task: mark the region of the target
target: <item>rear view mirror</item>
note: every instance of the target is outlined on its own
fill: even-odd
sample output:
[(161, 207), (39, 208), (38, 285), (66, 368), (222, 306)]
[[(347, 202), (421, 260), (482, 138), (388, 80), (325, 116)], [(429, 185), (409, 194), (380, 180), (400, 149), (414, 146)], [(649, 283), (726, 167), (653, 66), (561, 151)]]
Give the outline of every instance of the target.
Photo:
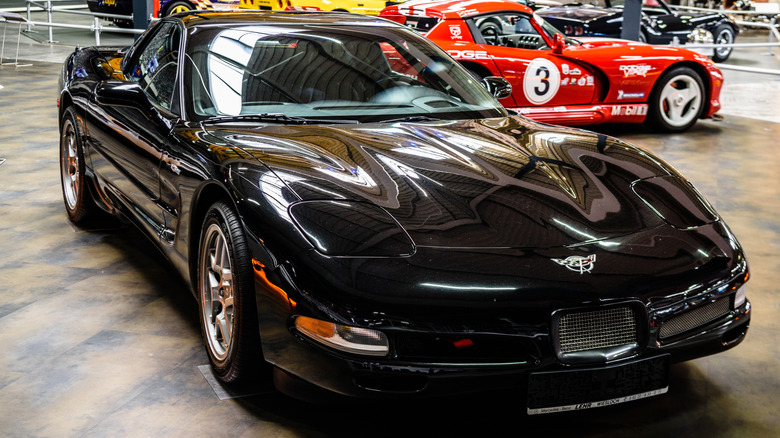
[(512, 86), (505, 78), (497, 76), (488, 76), (482, 79), (482, 84), (487, 90), (491, 94), (498, 99), (502, 99), (508, 97), (512, 94)]

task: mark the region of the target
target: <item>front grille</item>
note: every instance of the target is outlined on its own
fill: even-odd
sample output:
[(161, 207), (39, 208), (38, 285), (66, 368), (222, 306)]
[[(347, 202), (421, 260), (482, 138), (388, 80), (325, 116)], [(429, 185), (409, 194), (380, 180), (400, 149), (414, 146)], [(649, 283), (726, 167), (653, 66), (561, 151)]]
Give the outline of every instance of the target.
[(558, 332), (560, 352), (564, 354), (629, 345), (638, 343), (637, 323), (634, 310), (627, 306), (622, 306), (583, 312), (566, 314), (561, 317), (558, 323)]
[(659, 332), (660, 339), (667, 338), (687, 331), (707, 323), (725, 315), (729, 312), (730, 308), (729, 298), (722, 298), (714, 302), (704, 305), (663, 322)]

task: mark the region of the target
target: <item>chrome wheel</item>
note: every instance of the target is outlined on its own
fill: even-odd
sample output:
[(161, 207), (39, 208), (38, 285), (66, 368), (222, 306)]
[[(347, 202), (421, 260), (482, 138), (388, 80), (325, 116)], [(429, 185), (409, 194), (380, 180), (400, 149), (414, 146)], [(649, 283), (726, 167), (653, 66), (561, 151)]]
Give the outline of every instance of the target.
[(62, 112), (60, 127), (60, 149), (59, 154), (62, 192), (67, 214), (73, 223), (83, 225), (96, 217), (97, 208), (89, 190), (87, 176), (85, 172), (84, 147), (75, 111), (71, 108), (67, 108)]
[[(715, 38), (715, 44), (732, 44), (734, 41), (734, 33), (732, 29), (728, 27), (724, 26), (717, 31)], [(729, 47), (715, 49), (713, 60), (716, 62), (721, 62), (726, 61), (733, 49)]]
[(200, 263), (202, 272), (200, 304), (206, 339), (209, 349), (217, 362), (224, 362), (227, 358), (233, 341), (234, 325), (234, 291), (232, 266), (228, 243), (221, 227), (215, 223), (211, 223), (205, 231), (202, 244)]
[(60, 158), (63, 193), (66, 205), (69, 210), (75, 210), (78, 202), (81, 173), (79, 172), (78, 140), (72, 120), (66, 119), (63, 124), (60, 142)]
[(677, 128), (683, 127), (695, 122), (700, 112), (702, 103), (702, 87), (694, 78), (686, 74), (681, 74), (671, 78), (662, 88), (658, 104), (661, 110), (660, 115), (663, 120), (667, 125)]
[(258, 371), (263, 363), (258, 330), (252, 259), (241, 220), (230, 205), (222, 201), (217, 201), (209, 207), (200, 230), (197, 275), (197, 292), (201, 327), (208, 356), (216, 376), (224, 382), (233, 382)]

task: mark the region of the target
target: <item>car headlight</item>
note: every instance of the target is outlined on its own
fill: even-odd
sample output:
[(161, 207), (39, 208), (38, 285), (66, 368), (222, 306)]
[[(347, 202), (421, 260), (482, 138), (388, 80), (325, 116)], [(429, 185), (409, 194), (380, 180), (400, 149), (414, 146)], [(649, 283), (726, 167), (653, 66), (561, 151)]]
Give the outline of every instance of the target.
[(672, 175), (653, 177), (636, 181), (632, 185), (633, 191), (657, 214), (667, 223), (677, 228), (684, 229), (698, 227), (718, 220), (718, 216), (714, 209), (706, 200), (686, 179)]
[(734, 309), (737, 309), (746, 303), (746, 284), (742, 284), (736, 292), (735, 294), (734, 303)]
[(688, 39), (689, 43), (700, 44), (711, 44), (715, 41), (712, 33), (705, 29), (700, 28), (696, 28), (689, 34)]
[(299, 315), (295, 320), (295, 327), (301, 334), (319, 343), (344, 352), (372, 356), (386, 356), (389, 351), (389, 343), (385, 334), (380, 331), (366, 328), (355, 327), (333, 323)]
[(322, 254), (335, 257), (401, 257), (413, 255), (415, 247), (410, 237), (397, 221), (385, 210), (375, 205), (363, 202), (340, 200), (299, 201), (289, 207), (289, 213), (295, 224), (315, 249)]

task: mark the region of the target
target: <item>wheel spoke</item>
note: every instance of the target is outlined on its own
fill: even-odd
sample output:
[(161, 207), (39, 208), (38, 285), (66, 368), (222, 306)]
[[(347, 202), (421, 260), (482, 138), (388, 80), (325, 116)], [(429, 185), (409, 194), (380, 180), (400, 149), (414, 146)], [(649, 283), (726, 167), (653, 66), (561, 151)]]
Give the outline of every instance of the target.
[(219, 315), (218, 320), (218, 330), (221, 338), (224, 344), (225, 351), (227, 350), (230, 344), (232, 338), (231, 325), (227, 319), (224, 312)]
[(664, 100), (668, 99), (671, 95), (675, 93), (677, 90), (675, 86), (675, 83), (671, 83), (667, 84), (664, 88), (661, 94), (661, 98)]

